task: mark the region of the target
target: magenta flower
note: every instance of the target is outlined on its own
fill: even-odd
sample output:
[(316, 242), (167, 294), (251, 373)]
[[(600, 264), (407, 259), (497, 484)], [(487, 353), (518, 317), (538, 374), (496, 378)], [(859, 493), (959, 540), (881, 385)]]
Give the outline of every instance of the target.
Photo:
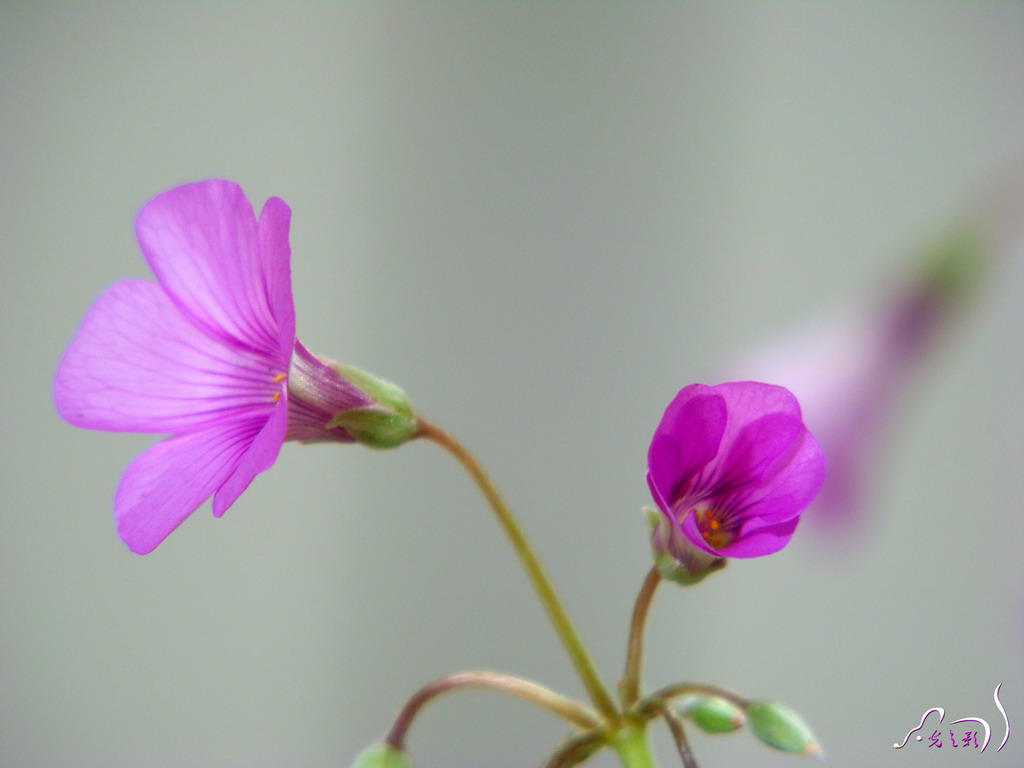
[(782, 383), (800, 398), (806, 420), (829, 455), (829, 475), (813, 505), (812, 525), (828, 537), (830, 544), (850, 545), (865, 532), (863, 523), (881, 479), (890, 473), (897, 457), (889, 452), (917, 392), (942, 372), (926, 367), (938, 351), (954, 339), (968, 307), (1024, 245), (1024, 156), (1006, 164), (961, 205), (941, 234), (910, 262), (887, 274), (855, 301), (835, 311), (807, 318), (801, 325), (733, 361), (727, 369), (739, 375), (757, 377)]
[(116, 491), (114, 510), (119, 533), (133, 552), (148, 553), (212, 494), (214, 516), (222, 516), (258, 474), (272, 466), (285, 439), (352, 441), (352, 434), (330, 420), (348, 409), (372, 409), (375, 400), (341, 376), (331, 362), (316, 358), (295, 337), (295, 315), (291, 290), (288, 206), (279, 198), (268, 199), (258, 220), (239, 185), (228, 181), (213, 180), (177, 187), (154, 198), (137, 215), (136, 232), (140, 247), (159, 283), (130, 278), (113, 284), (93, 303), (59, 365), (54, 386), (55, 406), (62, 417), (74, 425), (92, 429), (172, 434), (137, 457), (127, 468)]
[(649, 450), (647, 479), (660, 515), (653, 536), (655, 552), (696, 576), (722, 557), (755, 557), (773, 553), (786, 545), (798, 524), (800, 514), (815, 496), (825, 476), (825, 462), (821, 449), (803, 423), (799, 404), (790, 392), (781, 387), (756, 382), (733, 382), (712, 386), (694, 384), (682, 389), (668, 406), (654, 434)]

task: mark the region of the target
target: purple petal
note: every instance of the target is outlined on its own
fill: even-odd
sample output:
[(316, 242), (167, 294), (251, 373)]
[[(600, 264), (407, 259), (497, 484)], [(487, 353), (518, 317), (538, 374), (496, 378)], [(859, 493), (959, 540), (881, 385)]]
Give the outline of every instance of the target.
[(784, 387), (753, 381), (739, 381), (720, 384), (712, 388), (714, 392), (720, 395), (724, 398), (729, 417), (722, 439), (723, 450), (728, 448), (746, 425), (767, 414), (787, 414), (798, 420), (802, 418), (800, 405), (794, 395)]
[(163, 440), (139, 455), (129, 466), (122, 477), (115, 498), (115, 515), (119, 534), (132, 551), (142, 555), (150, 552), (219, 487), (235, 469), (248, 444), (248, 437), (243, 430), (229, 427), (208, 429)]
[(824, 453), (813, 435), (805, 427), (802, 434), (780, 461), (781, 466), (774, 475), (766, 477), (758, 487), (746, 495), (743, 501), (744, 508), (741, 513), (744, 517), (760, 519), (771, 522), (776, 522), (796, 516), (809, 505), (819, 491), (826, 477), (826, 465)]
[(646, 478), (652, 497), (659, 509), (666, 514), (670, 514), (671, 508), (664, 498), (652, 479), (650, 471), (648, 471)]
[(696, 547), (711, 554), (721, 557), (736, 557), (741, 558), (756, 557), (773, 553), (783, 548), (788, 542), (796, 528), (799, 521), (799, 516), (780, 521), (751, 520), (741, 528), (738, 536), (728, 545), (719, 549), (713, 548), (704, 540), (693, 515), (689, 514), (682, 521), (680, 527), (687, 539)]
[(787, 451), (806, 430), (799, 419), (784, 413), (770, 413), (747, 424), (740, 429), (724, 457), (719, 461), (714, 477), (710, 482), (715, 486), (716, 496), (746, 491), (746, 486), (759, 485), (785, 462)]
[(791, 538), (801, 518), (797, 516), (784, 521), (772, 523), (766, 523), (762, 521), (754, 521), (756, 524), (742, 530), (740, 536), (729, 545), (721, 550), (720, 555), (728, 557), (745, 558), (758, 557), (774, 553), (784, 548)]
[(291, 299), (284, 280), (290, 253), (268, 250), (281, 247), (282, 231), (287, 229), (287, 206), (277, 201), (268, 208), (266, 227), (259, 226), (251, 206), (238, 184), (221, 180), (211, 180), (175, 188), (158, 196), (143, 207), (136, 220), (136, 233), (143, 252), (159, 281), (179, 308), (210, 335), (270, 356), (281, 356), (281, 325), (289, 322)]
[(284, 356), (290, 357), (295, 339), (295, 313), (291, 283), (289, 230), (291, 213), (289, 206), (277, 197), (266, 200), (258, 224), (263, 267), (270, 309), (278, 328), (279, 349)]
[(166, 433), (188, 431), (234, 416), (240, 409), (269, 415), (273, 407), (273, 376), (287, 372), (287, 359), (278, 367), (259, 355), (207, 336), (186, 319), (159, 286), (143, 280), (125, 280), (114, 284), (95, 301), (59, 365), (54, 384), (54, 403), (61, 416), (77, 426), (96, 429)]
[(343, 428), (337, 426), (327, 430), (326, 425), (334, 415), (347, 410), (371, 406), (374, 401), (355, 385), (340, 376), (333, 366), (317, 357), (296, 338), (288, 379), (288, 426), (285, 440), (314, 441), (338, 441), (349, 442), (355, 439)]
[(288, 420), (288, 403), (284, 397), (278, 403), (271, 417), (263, 426), (232, 474), (217, 491), (213, 500), (213, 515), (220, 517), (232, 505), (237, 498), (248, 486), (257, 474), (268, 469), (274, 464), (283, 443)]
[(697, 475), (718, 453), (723, 432), (727, 424), (726, 404), (723, 398), (704, 385), (696, 384), (682, 389), (670, 404), (656, 430), (648, 454), (649, 479), (652, 485), (658, 489), (662, 498), (671, 505), (696, 482)]

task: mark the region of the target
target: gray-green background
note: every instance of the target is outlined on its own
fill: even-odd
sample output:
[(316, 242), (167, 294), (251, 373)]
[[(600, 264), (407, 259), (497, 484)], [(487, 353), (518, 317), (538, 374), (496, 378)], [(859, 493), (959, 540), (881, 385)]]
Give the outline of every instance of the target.
[[(257, 206), (274, 194), (293, 206), (293, 273), (300, 336), (310, 348), (400, 381), (423, 412), (462, 436), (493, 470), (540, 550), (609, 683), (619, 676), (628, 610), (650, 558), (639, 508), (649, 501), (643, 477), (647, 441), (663, 407), (681, 385), (714, 378), (724, 359), (817, 311), (868, 296), (954, 211), (973, 185), (1024, 149), (1024, 12), (1002, 3), (794, 4), (28, 4), (0, 4), (0, 231), (3, 392), (0, 536), (0, 764), (7, 766), (345, 766), (362, 746), (381, 736), (407, 694), (442, 673), (480, 667), (521, 674), (579, 696), (582, 692), (487, 511), (456, 465), (429, 444), (380, 455), (349, 446), (285, 446), (279, 461), (218, 521), (204, 507), (151, 556), (127, 552), (113, 530), (109, 506), (120, 471), (152, 438), (81, 431), (62, 423), (50, 406), (51, 373), (88, 304), (113, 279), (149, 275), (132, 236), (133, 213), (151, 194), (183, 182), (217, 175), (239, 181)], [(918, 381), (855, 547), (802, 530), (783, 554), (735, 564), (695, 590), (664, 589), (650, 624), (649, 683), (700, 678), (787, 702), (807, 716), (825, 745), (827, 766), (1020, 765), (1024, 751), (1024, 612), (1020, 264), (995, 281)], [(418, 768), (536, 766), (565, 731), (552, 717), (488, 693), (464, 693), (438, 703), (415, 725), (410, 742)], [(1003, 728), (990, 696), (999, 681), (1014, 733), (1002, 754), (892, 747), (930, 706), (989, 719), (999, 742)], [(701, 767), (803, 765), (742, 735), (692, 738)], [(659, 734), (664, 767), (675, 764)]]

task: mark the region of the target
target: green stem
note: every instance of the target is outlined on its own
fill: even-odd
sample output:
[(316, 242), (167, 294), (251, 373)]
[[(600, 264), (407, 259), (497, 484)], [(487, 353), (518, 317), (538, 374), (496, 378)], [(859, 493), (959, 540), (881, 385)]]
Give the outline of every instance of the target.
[(512, 547), (516, 553), (595, 707), (608, 722), (618, 722), (620, 716), (577, 632), (543, 568), (510, 509), (477, 459), (451, 435), (433, 423), (419, 419), (417, 435), (435, 442), (457, 459), (472, 477), (494, 512)]
[(698, 694), (708, 696), (715, 696), (731, 702), (744, 711), (750, 707), (752, 701), (731, 690), (718, 686), (700, 683), (683, 682), (665, 686), (650, 694), (636, 704), (629, 715), (644, 718), (657, 716), (668, 702), (677, 697), (692, 694)]
[(620, 695), (624, 709), (628, 709), (636, 703), (640, 694), (644, 632), (649, 611), (657, 587), (661, 580), (661, 576), (658, 567), (654, 566), (648, 573), (642, 585), (635, 604), (631, 620), (626, 663), (624, 675), (620, 684)]
[(438, 696), (453, 690), (469, 687), (483, 688), (511, 694), (546, 709), (583, 729), (596, 729), (599, 724), (596, 714), (578, 702), (569, 699), (545, 687), (527, 680), (509, 675), (487, 671), (468, 671), (449, 675), (434, 681), (421, 688), (406, 704), (395, 721), (386, 739), (388, 744), (400, 750), (404, 749), (405, 736), (418, 713), (424, 706)]
[(619, 756), (624, 768), (659, 768), (649, 748), (644, 727), (631, 723), (623, 727), (613, 738), (611, 742)]

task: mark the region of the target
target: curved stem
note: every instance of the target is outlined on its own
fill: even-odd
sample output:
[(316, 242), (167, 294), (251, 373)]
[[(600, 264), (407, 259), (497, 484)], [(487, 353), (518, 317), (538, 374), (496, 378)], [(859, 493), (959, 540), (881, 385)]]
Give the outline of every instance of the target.
[(635, 604), (631, 620), (626, 663), (624, 675), (620, 684), (620, 695), (624, 708), (629, 708), (639, 699), (640, 681), (642, 670), (642, 661), (644, 634), (649, 609), (661, 577), (658, 567), (654, 565), (648, 573), (642, 585)]
[(581, 728), (594, 729), (600, 725), (597, 715), (583, 705), (536, 683), (509, 675), (486, 671), (468, 671), (445, 676), (424, 686), (408, 701), (399, 714), (386, 739), (388, 744), (400, 750), (404, 749), (405, 736), (412, 722), (420, 710), (435, 697), (452, 690), (467, 687), (483, 688), (505, 692), (531, 702), (548, 710)]
[(578, 673), (591, 700), (602, 716), (610, 722), (616, 722), (620, 715), (599, 676), (587, 651), (543, 568), (510, 509), (483, 468), (473, 455), (451, 435), (433, 423), (419, 419), (417, 435), (435, 442), (456, 458), (473, 478), (494, 512), (510, 543), (520, 560), (546, 612)]
[(558, 748), (554, 754), (544, 764), (543, 768), (569, 768), (586, 760), (604, 745), (605, 734), (599, 729), (581, 733), (575, 734), (566, 739)]
[(665, 706), (671, 699), (688, 694), (695, 694), (718, 697), (734, 703), (741, 709), (745, 711), (751, 704), (750, 700), (730, 690), (717, 686), (699, 683), (678, 683), (663, 687), (640, 700), (631, 710), (630, 714), (646, 719), (657, 716), (663, 712)]
[(663, 712), (663, 716), (667, 724), (675, 742), (683, 767), (684, 768), (698, 768), (690, 750), (685, 734), (684, 726), (681, 718), (677, 712), (672, 707), (666, 706)]

